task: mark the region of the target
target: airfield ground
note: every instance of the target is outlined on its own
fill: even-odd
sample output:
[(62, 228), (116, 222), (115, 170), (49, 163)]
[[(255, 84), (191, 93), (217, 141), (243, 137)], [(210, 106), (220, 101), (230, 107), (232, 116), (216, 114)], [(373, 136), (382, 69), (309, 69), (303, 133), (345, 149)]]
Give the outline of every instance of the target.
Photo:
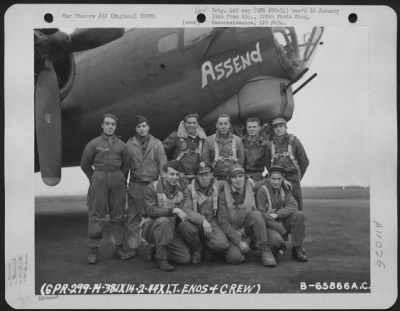
[[(146, 248), (140, 248), (140, 256), (128, 261), (120, 261), (111, 258), (111, 244), (107, 227), (99, 264), (90, 266), (86, 263), (87, 255), (86, 238), (87, 228), (86, 197), (79, 196), (35, 197), (35, 227), (36, 293), (39, 294), (43, 283), (119, 283), (138, 284), (175, 283), (220, 285), (225, 284), (259, 284), (261, 293), (287, 293), (304, 292), (300, 287), (301, 282), (308, 284), (339, 282), (360, 285), (364, 282), (370, 283), (370, 209), (368, 188), (349, 187), (345, 188), (305, 188), (303, 192), (306, 217), (307, 235), (304, 245), (309, 257), (309, 262), (301, 263), (293, 261), (290, 254), (290, 243), (287, 251), (278, 258), (278, 266), (274, 268), (261, 267), (258, 251), (252, 251), (242, 265), (225, 265), (222, 259), (202, 263), (197, 266), (177, 266), (174, 272), (167, 273), (159, 271), (153, 262), (148, 261), (145, 255)], [(305, 291), (324, 293), (330, 292), (310, 287)], [(365, 292), (370, 290), (360, 289), (357, 292)]]

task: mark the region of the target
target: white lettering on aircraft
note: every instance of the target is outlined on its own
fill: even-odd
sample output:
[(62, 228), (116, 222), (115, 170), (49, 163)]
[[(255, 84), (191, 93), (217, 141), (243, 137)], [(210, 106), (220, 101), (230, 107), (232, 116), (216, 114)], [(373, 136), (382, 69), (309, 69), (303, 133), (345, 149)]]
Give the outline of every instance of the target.
[(251, 51), (247, 51), (244, 55), (238, 55), (232, 58), (232, 57), (223, 62), (219, 62), (214, 67), (210, 60), (203, 63), (201, 67), (202, 71), (202, 88), (208, 85), (208, 77), (210, 76), (212, 80), (220, 81), (223, 77), (227, 78), (232, 75), (233, 72), (237, 73), (244, 70), (254, 64), (263, 62), (262, 57), (260, 50), (259, 42), (257, 42), (255, 50)]

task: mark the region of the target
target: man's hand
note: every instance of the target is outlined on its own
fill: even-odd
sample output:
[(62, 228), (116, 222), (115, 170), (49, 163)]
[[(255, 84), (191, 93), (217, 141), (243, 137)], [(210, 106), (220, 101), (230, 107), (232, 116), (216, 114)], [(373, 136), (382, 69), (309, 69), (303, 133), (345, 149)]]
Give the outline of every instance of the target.
[(240, 229), (235, 231), (240, 235), (241, 239), (242, 238), (246, 237), (246, 234), (244, 228), (243, 227)]
[(240, 250), (244, 253), (248, 252), (250, 249), (248, 245), (245, 241), (240, 241), (239, 246)]
[(293, 187), (292, 185), (288, 180), (284, 179), (283, 182), (284, 186), (290, 191), (292, 191)]
[(177, 216), (183, 221), (185, 221), (185, 220), (187, 216), (187, 215), (184, 211), (179, 208), (174, 208), (173, 211), (173, 213)]
[(205, 219), (204, 220), (202, 224), (204, 232), (207, 238), (208, 237), (209, 237), (212, 232), (212, 228), (209, 222)]
[(273, 212), (274, 213), (270, 213), (269, 216), (275, 220), (279, 217), (278, 216), (277, 214)]
[(271, 217), (272, 219), (277, 220), (278, 216), (279, 217), (276, 212), (276, 209), (272, 209), (267, 211), (267, 216)]

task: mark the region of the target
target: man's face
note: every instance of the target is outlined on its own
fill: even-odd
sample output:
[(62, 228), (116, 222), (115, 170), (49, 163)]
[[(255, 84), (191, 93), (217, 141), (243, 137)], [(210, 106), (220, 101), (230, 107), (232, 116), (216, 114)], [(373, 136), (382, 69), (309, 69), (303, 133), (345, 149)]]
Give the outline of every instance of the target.
[(230, 123), (229, 118), (225, 117), (221, 117), (219, 118), (218, 119), (216, 125), (217, 130), (220, 134), (224, 135), (228, 134), (228, 133), (230, 129), (231, 124)]
[(231, 182), (234, 189), (240, 191), (244, 188), (245, 180), (245, 176), (242, 172), (231, 177)]
[(166, 173), (166, 181), (172, 186), (174, 186), (178, 184), (178, 182), (180, 175), (179, 171), (176, 170), (170, 167), (168, 167), (168, 169)]
[(136, 132), (139, 136), (143, 137), (148, 135), (150, 129), (149, 125), (145, 122), (140, 123), (137, 127), (136, 125)]
[(277, 172), (273, 172), (270, 177), (272, 187), (275, 189), (279, 189), (282, 185), (283, 181), (283, 177), (281, 173)]
[(116, 122), (113, 118), (107, 117), (105, 118), (104, 119), (102, 125), (103, 133), (108, 136), (109, 136), (113, 135), (116, 129)]
[(213, 177), (213, 173), (211, 172), (205, 172), (198, 175), (197, 174), (197, 179), (199, 183), (200, 187), (205, 188), (209, 186), (211, 181)]
[(255, 136), (259, 134), (261, 128), (258, 122), (248, 122), (246, 128), (247, 132), (249, 136)]
[(184, 123), (184, 125), (186, 129), (190, 135), (195, 135), (197, 130), (198, 124), (197, 118), (193, 117), (189, 117)]
[(281, 136), (285, 134), (286, 132), (287, 127), (286, 126), (284, 123), (280, 123), (282, 124), (277, 124), (273, 126), (273, 130), (276, 136)]

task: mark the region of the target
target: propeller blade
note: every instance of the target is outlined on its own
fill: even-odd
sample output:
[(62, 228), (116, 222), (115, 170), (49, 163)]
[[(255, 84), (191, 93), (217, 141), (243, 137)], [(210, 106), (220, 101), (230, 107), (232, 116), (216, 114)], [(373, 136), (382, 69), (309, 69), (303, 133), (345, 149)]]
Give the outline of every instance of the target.
[(72, 51), (77, 52), (81, 51), (95, 48), (110, 42), (119, 38), (124, 34), (124, 28), (93, 28), (89, 29), (78, 29), (69, 35), (72, 41)]
[(52, 186), (57, 185), (61, 179), (61, 151), (62, 147), (61, 130), (61, 114), (59, 88), (56, 74), (51, 61), (46, 58), (43, 68), (37, 77), (35, 93), (35, 126), (39, 161), (42, 178), (45, 184)]

